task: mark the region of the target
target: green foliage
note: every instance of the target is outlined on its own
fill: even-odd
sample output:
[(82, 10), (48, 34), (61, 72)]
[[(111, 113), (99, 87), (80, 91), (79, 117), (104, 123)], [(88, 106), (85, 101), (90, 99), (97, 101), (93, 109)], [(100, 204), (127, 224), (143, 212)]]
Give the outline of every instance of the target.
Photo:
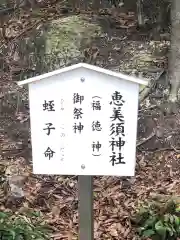
[(139, 236), (143, 239), (149, 238), (149, 237), (154, 240), (176, 240), (179, 236), (180, 238), (180, 209), (179, 204), (172, 200), (168, 200), (170, 201), (162, 202), (156, 202), (158, 201), (148, 202), (144, 203), (143, 205), (139, 207), (137, 212), (133, 218), (132, 217), (132, 222), (134, 223), (137, 228)]
[(44, 223), (44, 222), (39, 220), (37, 212), (33, 213), (29, 213), (28, 215), (15, 215), (11, 213), (0, 212), (0, 239), (3, 240), (43, 240), (47, 239), (48, 240), (50, 239), (49, 234), (50, 232), (48, 228)]

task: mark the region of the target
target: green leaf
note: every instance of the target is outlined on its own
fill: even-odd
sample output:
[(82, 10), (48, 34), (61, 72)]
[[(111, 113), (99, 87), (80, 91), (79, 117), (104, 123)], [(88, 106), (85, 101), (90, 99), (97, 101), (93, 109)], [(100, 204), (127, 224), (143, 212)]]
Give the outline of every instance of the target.
[(174, 231), (173, 231), (172, 227), (168, 227), (166, 228), (169, 233), (170, 236), (173, 236), (174, 235)]
[(174, 215), (174, 221), (176, 226), (179, 226), (180, 225), (180, 221), (179, 217), (178, 217)]
[(13, 240), (14, 240), (16, 236), (16, 232), (13, 230), (9, 230), (9, 232), (11, 235)]
[(160, 227), (164, 226), (162, 221), (160, 219), (155, 225), (155, 229), (158, 229), (156, 228)]
[(163, 225), (162, 221), (158, 221), (155, 225), (155, 229), (158, 234), (162, 237), (162, 240), (165, 240), (166, 236), (166, 227), (164, 226)]
[(172, 215), (170, 215), (170, 221), (172, 225), (174, 221), (174, 216)]
[(0, 218), (6, 218), (7, 216), (7, 214), (3, 212), (0, 212)]
[(34, 212), (36, 211), (30, 213), (32, 214), (32, 215), (36, 217), (41, 217), (41, 212), (39, 211)]
[(145, 230), (142, 235), (145, 237), (150, 237), (154, 235), (155, 233), (155, 231), (151, 229), (147, 229), (149, 230)]
[(156, 232), (160, 235), (162, 236), (166, 235), (166, 228), (162, 226), (158, 226), (160, 227), (156, 228)]
[(140, 226), (137, 230), (140, 235), (142, 235), (143, 231), (145, 231), (145, 228), (141, 227)]
[(155, 223), (157, 220), (158, 219), (154, 216), (151, 217), (145, 221), (144, 226), (145, 228), (149, 227), (147, 228), (152, 227), (153, 227)]
[(164, 220), (165, 222), (169, 222), (170, 216), (169, 214), (165, 214), (164, 216)]

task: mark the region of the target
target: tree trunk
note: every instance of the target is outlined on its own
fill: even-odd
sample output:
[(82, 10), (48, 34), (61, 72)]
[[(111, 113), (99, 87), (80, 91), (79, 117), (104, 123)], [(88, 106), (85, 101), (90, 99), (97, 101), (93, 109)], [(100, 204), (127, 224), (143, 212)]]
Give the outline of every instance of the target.
[[(9, 8), (27, 7), (31, 7), (31, 8), (35, 7), (36, 3), (36, 0), (3, 0), (3, 1), (1, 0), (4, 5), (5, 2), (5, 6)], [(0, 5), (1, 7), (1, 2)]]
[(171, 12), (171, 49), (169, 55), (169, 78), (171, 87), (170, 90), (169, 101), (175, 103), (173, 102), (177, 102), (178, 98), (178, 91), (180, 87), (180, 1), (178, 0), (174, 0), (172, 1)]
[(137, 0), (137, 14), (138, 26), (140, 27), (145, 25), (144, 18), (143, 8), (143, 4), (142, 0)]
[(93, 10), (97, 12), (99, 11), (101, 5), (101, 1), (99, 0), (93, 0), (92, 7)]

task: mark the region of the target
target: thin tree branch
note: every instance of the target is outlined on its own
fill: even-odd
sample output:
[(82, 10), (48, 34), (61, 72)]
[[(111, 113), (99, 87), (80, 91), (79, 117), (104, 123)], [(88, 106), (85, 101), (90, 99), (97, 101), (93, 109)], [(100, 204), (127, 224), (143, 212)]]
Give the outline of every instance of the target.
[(140, 141), (138, 141), (140, 142), (136, 144), (136, 147), (138, 147), (142, 145), (148, 141), (154, 136), (155, 136), (155, 134), (153, 131), (147, 138), (143, 139)]

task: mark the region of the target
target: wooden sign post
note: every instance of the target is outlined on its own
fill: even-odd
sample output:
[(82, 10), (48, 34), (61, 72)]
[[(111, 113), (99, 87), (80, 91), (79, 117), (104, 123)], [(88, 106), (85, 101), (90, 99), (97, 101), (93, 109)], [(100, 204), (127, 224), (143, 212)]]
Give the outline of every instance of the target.
[(135, 171), (136, 136), (137, 128), (138, 102), (139, 84), (147, 84), (147, 81), (128, 76), (84, 63), (81, 63), (18, 82), (19, 85), (29, 84), (29, 90), (30, 115), (31, 127), (32, 148), (33, 164), (33, 172), (36, 174), (44, 174), (79, 175), (79, 218), (80, 240), (93, 240), (93, 180), (91, 176), (98, 175), (127, 176), (133, 176)]

